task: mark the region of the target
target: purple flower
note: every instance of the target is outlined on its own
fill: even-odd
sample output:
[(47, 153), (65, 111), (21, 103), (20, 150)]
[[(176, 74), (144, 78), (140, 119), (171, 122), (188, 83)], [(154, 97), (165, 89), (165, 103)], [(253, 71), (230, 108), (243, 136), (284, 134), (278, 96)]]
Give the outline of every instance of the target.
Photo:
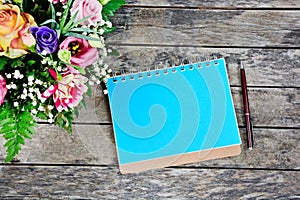
[(43, 27), (31, 27), (30, 30), (36, 39), (36, 49), (38, 53), (43, 53), (41, 52), (46, 51), (49, 55), (49, 53), (53, 53), (57, 50), (58, 44), (58, 40), (57, 33), (53, 30), (45, 26), (41, 26)]

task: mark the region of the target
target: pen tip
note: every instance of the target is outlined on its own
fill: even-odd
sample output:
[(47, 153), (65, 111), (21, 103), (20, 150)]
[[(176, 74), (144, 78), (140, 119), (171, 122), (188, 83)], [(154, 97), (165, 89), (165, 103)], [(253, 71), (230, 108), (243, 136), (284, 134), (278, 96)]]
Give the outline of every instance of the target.
[(243, 69), (244, 67), (242, 60), (240, 63), (240, 68)]

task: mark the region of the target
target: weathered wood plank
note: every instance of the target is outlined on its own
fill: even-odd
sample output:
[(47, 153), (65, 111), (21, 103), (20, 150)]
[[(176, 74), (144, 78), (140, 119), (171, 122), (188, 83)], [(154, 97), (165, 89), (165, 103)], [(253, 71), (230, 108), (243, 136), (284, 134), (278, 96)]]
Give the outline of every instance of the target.
[(296, 0), (267, 0), (261, 1), (253, 0), (249, 1), (245, 0), (237, 0), (239, 1), (233, 0), (228, 1), (226, 0), (221, 1), (209, 0), (202, 1), (196, 0), (191, 0), (187, 1), (183, 0), (126, 0), (127, 4), (129, 5), (150, 6), (167, 6), (198, 7), (196, 6), (203, 7), (228, 7), (232, 8), (239, 7), (245, 8), (243, 7), (256, 8), (291, 8), (300, 7), (300, 2)]
[(150, 8), (123, 8), (114, 18), (114, 23), (118, 28), (108, 39), (109, 42), (124, 44), (152, 44), (204, 46), (229, 46), (264, 47), (268, 46), (293, 47), (299, 47), (300, 42), (299, 37), (300, 20), (300, 11), (296, 10), (285, 11), (277, 10), (206, 10), (198, 9)]
[[(109, 164), (116, 163), (116, 156), (113, 135), (111, 126), (89, 125), (74, 125), (73, 130), (73, 135), (71, 135), (59, 128), (53, 125), (38, 125), (37, 132), (30, 141), (26, 140), (26, 144), (23, 148), (21, 152), (17, 157), (23, 163), (36, 163), (77, 164)], [(3, 146), (4, 140), (1, 135), (0, 140), (0, 162), (3, 163), (5, 155), (5, 150)]]
[[(74, 133), (72, 137), (60, 129), (52, 126), (40, 125), (38, 128), (38, 134), (34, 136), (32, 140), (27, 142), (26, 145), (19, 155), (17, 156), (21, 163), (46, 164), (84, 164), (107, 165), (117, 166), (117, 161), (114, 140), (111, 126), (107, 125), (96, 125), (92, 126), (88, 125), (74, 125)], [(191, 164), (185, 166), (210, 167), (252, 168), (287, 169), (300, 169), (299, 163), (300, 157), (298, 151), (300, 147), (300, 138), (299, 129), (276, 129), (254, 128), (255, 143), (254, 150), (251, 151), (247, 150), (246, 134), (244, 128), (240, 128), (240, 133), (243, 141), (242, 148), (242, 154), (236, 157), (226, 158)], [(0, 145), (0, 162), (3, 162), (5, 154), (4, 148)], [(0, 141), (4, 141), (1, 137)]]
[(239, 63), (242, 59), (246, 68), (247, 80), (247, 84), (250, 86), (273, 86), (296, 87), (300, 86), (300, 49), (276, 49), (226, 48), (205, 48), (183, 47), (166, 47), (160, 46), (156, 47), (126, 46), (111, 46), (120, 53), (120, 57), (108, 58), (105, 62), (111, 66), (117, 68), (126, 67), (137, 71), (137, 67), (140, 67), (145, 70), (149, 67), (153, 67), (161, 63), (165, 64), (166, 62), (177, 61), (180, 59), (192, 60), (197, 57), (206, 57), (215, 54), (221, 57), (225, 57), (231, 85), (240, 85)]
[[(300, 107), (300, 88), (253, 88), (249, 87), (248, 91), (251, 113), (253, 118), (254, 126), (281, 127), (300, 127), (300, 117), (299, 113)], [(97, 95), (95, 97), (88, 100), (86, 109), (81, 109), (79, 117), (74, 121), (77, 123), (111, 123), (111, 119), (110, 114), (107, 96), (104, 96), (100, 89), (93, 92)], [(231, 89), (235, 106), (237, 117), (238, 122), (240, 126), (244, 126), (244, 117), (241, 90), (241, 88), (237, 87), (232, 87)]]
[(61, 166), (57, 167), (29, 166), (0, 166), (0, 199), (7, 199), (82, 199), (173, 199), (254, 199), (258, 198), (269, 199), (295, 199), (300, 198), (300, 171), (275, 171), (253, 170), (213, 169), (166, 169), (153, 172), (149, 172), (127, 175), (120, 175), (115, 167), (71, 167)]

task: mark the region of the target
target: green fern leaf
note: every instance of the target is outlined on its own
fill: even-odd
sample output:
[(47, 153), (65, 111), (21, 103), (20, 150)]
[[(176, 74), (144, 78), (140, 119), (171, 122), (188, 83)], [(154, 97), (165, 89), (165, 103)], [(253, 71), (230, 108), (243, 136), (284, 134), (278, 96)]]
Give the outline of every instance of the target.
[(107, 18), (109, 16), (113, 16), (116, 11), (122, 6), (125, 5), (126, 2), (123, 0), (112, 0), (110, 1), (106, 4), (103, 6), (102, 14), (104, 18)]

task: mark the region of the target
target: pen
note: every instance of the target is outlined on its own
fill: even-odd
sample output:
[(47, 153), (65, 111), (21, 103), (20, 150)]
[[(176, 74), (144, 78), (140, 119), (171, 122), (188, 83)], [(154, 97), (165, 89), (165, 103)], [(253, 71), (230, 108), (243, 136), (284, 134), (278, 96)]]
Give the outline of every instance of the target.
[(246, 131), (247, 135), (248, 147), (250, 150), (253, 149), (253, 137), (252, 124), (250, 115), (250, 111), (248, 97), (247, 89), (247, 85), (245, 71), (242, 61), (241, 62), (241, 66), (240, 71), (241, 77), (242, 91), (243, 97), (244, 111), (245, 117)]

